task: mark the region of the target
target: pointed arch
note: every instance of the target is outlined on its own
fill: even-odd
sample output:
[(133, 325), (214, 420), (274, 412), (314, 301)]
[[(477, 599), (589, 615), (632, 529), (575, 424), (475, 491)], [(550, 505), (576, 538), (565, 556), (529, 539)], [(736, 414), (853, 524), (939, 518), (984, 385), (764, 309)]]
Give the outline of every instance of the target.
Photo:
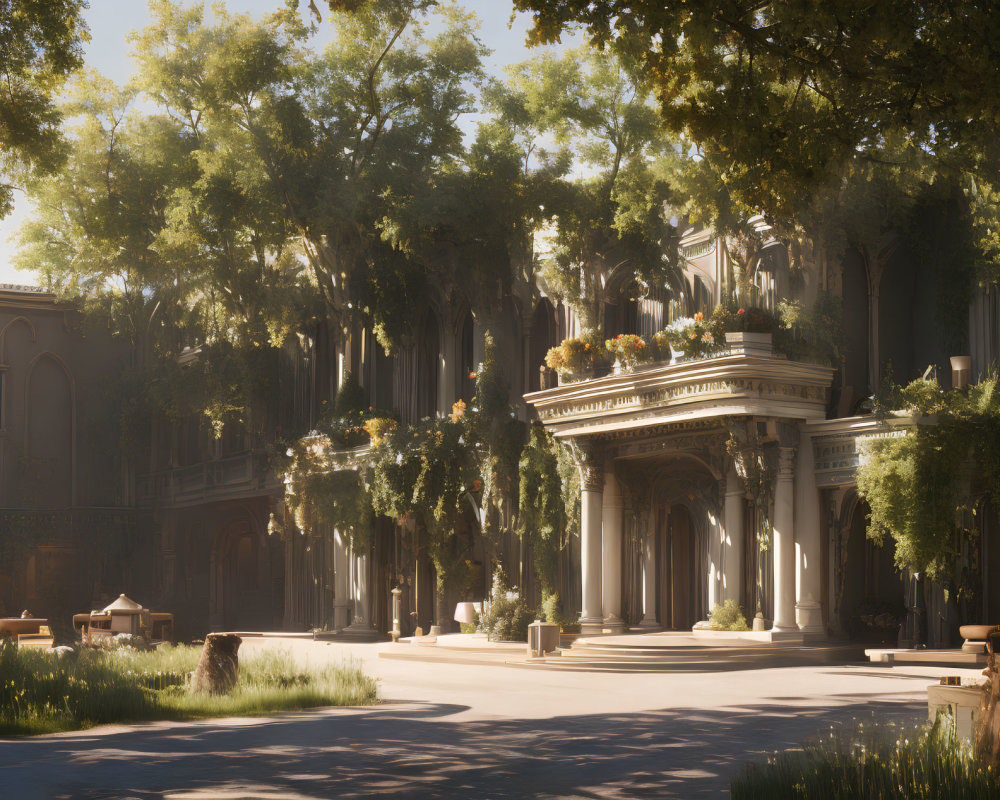
[(34, 343), (38, 340), (35, 328), (30, 319), (24, 316), (17, 316), (6, 323), (0, 331), (0, 363), (5, 364), (9, 363), (7, 348), (7, 335), (9, 330), (19, 323), (28, 329), (30, 336), (30, 342)]

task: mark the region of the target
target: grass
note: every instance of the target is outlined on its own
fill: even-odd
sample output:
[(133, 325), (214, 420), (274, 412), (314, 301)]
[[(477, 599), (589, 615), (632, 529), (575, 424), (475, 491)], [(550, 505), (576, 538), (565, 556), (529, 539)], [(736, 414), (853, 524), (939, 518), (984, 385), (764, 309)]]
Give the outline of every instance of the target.
[(192, 694), (187, 688), (188, 674), (195, 669), (201, 648), (193, 646), (162, 647), (150, 652), (123, 650), (87, 650), (61, 659), (52, 653), (35, 650), (20, 650), (8, 644), (0, 647), (0, 735), (28, 735), (84, 728), (106, 723), (222, 716), (247, 716), (279, 711), (324, 706), (367, 705), (377, 701), (377, 681), (365, 675), (357, 664), (330, 665), (319, 668), (302, 667), (283, 651), (267, 651), (240, 659), (239, 679), (232, 693), (225, 695)]
[(887, 727), (863, 731), (848, 739), (835, 732), (801, 750), (775, 754), (766, 765), (750, 765), (731, 780), (731, 800), (779, 800), (805, 798), (812, 800), (975, 800), (982, 798), (1000, 798), (1000, 780), (996, 770), (977, 761), (971, 743), (954, 737), (950, 718), (942, 715), (934, 725), (910, 731), (893, 730)]

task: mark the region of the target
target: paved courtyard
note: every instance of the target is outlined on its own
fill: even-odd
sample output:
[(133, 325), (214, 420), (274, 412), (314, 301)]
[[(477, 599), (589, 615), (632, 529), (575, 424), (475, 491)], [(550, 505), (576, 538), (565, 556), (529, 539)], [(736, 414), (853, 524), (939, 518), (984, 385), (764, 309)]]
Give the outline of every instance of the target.
[(926, 714), (925, 686), (939, 674), (976, 675), (975, 671), (867, 666), (811, 666), (700, 674), (668, 673), (600, 673), (528, 670), (504, 666), (428, 663), (377, 658), (381, 645), (339, 645), (307, 641), (247, 640), (243, 651), (280, 646), (307, 660), (360, 660), (380, 681), (382, 705), (358, 709), (328, 709), (255, 718), (117, 726), (23, 740), (0, 740), (0, 796), (20, 800), (36, 798), (169, 798), (177, 800), (216, 798), (356, 798), (385, 795), (401, 798), (573, 798), (726, 797), (730, 775), (748, 761), (762, 759), (767, 752), (788, 748), (835, 725), (877, 720), (916, 721)]

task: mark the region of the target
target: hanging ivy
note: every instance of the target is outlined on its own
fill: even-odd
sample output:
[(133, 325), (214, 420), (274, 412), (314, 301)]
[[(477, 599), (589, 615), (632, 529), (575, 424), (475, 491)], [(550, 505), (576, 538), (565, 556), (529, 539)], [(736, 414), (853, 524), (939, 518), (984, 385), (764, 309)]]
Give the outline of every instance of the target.
[(285, 480), (285, 503), (293, 515), (296, 527), (301, 531), (312, 531), (319, 524), (336, 528), (356, 546), (364, 547), (372, 540), (373, 518), (372, 500), (364, 479), (364, 474), (348, 462), (341, 451), (336, 450), (327, 436), (315, 434), (300, 440), (289, 447), (281, 464), (277, 465)]
[(870, 439), (863, 444), (863, 456), (857, 478), (859, 495), (870, 505), (867, 536), (880, 543), (889, 537), (894, 541), (896, 566), (926, 575), (932, 579), (950, 581), (955, 558), (960, 552), (963, 540), (974, 535), (970, 513), (978, 497), (987, 492), (1000, 508), (1000, 392), (996, 375), (964, 390), (942, 390), (934, 380), (917, 380), (903, 388), (893, 387), (880, 403), (881, 408), (907, 409), (916, 419), (916, 425), (890, 436)]

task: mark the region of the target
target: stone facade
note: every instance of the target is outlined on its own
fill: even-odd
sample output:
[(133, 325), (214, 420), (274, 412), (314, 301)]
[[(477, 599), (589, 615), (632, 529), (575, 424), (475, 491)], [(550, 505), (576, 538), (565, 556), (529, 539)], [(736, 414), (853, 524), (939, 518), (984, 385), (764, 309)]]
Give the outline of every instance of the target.
[[(511, 299), (478, 322), (446, 286), (425, 313), (414, 342), (388, 358), (370, 330), (335, 330), (326, 324), (301, 337), (276, 384), (280, 386), (280, 419), (272, 426), (285, 436), (303, 434), (316, 424), (349, 372), (360, 382), (374, 407), (394, 409), (403, 424), (446, 413), (457, 399), (470, 400), (487, 326), (497, 346), (519, 413), (524, 420), (536, 417), (576, 454), (582, 483), (582, 528), (563, 565), (563, 597), (578, 614), (584, 629), (687, 628), (704, 619), (716, 604), (733, 599), (775, 636), (875, 635), (858, 622), (877, 604), (901, 606), (913, 592), (884, 550), (864, 539), (865, 508), (854, 491), (859, 439), (906, 427), (901, 418), (884, 431), (866, 414), (866, 401), (890, 359), (898, 382), (919, 376), (931, 362), (947, 384), (947, 353), (928, 299), (931, 279), (899, 255), (875, 277), (853, 253), (794, 272), (778, 245), (752, 276), (754, 302), (775, 310), (787, 298), (809, 306), (823, 290), (844, 303), (845, 356), (833, 369), (740, 347), (702, 361), (659, 363), (631, 372), (557, 386), (542, 367), (546, 351), (579, 328), (575, 313), (556, 298)], [(0, 524), (11, 556), (0, 563), (0, 610), (65, 616), (125, 592), (144, 604), (176, 612), (179, 636), (199, 635), (213, 629), (305, 629), (313, 627), (367, 634), (390, 628), (390, 589), (399, 585), (406, 629), (448, 626), (457, 600), (480, 599), (489, 586), (484, 564), (479, 596), (435, 595), (433, 570), (411, 520), (379, 520), (371, 548), (353, 553), (337, 531), (309, 530), (282, 538), (268, 534), (269, 518), (283, 515), (281, 480), (272, 472), (267, 449), (275, 444), (231, 425), (217, 441), (201, 420), (152, 420), (149, 453), (124, 454), (106, 393), (128, 352), (107, 331), (84, 330), (80, 316), (49, 294), (13, 288), (0, 291)], [(604, 337), (619, 333), (653, 334), (673, 319), (700, 311), (707, 315), (732, 288), (732, 273), (721, 246), (708, 231), (693, 231), (684, 241), (684, 292), (640, 299), (613, 275), (605, 288)], [(995, 366), (1000, 340), (996, 292), (980, 292), (969, 311), (970, 351), (975, 375)], [(1000, 593), (987, 584), (990, 564), (1000, 564), (1000, 530), (993, 514), (984, 513), (982, 617), (1000, 613)], [(506, 570), (533, 601), (539, 599), (530, 554), (513, 538), (501, 544)], [(930, 608), (945, 608), (936, 588), (930, 591)], [(944, 642), (946, 624), (929, 633)]]

